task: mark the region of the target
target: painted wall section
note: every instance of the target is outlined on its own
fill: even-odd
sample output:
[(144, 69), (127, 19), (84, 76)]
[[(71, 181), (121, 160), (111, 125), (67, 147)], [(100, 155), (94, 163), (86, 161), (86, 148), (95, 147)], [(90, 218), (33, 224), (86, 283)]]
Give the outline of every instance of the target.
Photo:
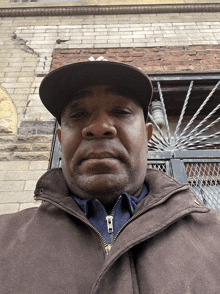
[(16, 133), (17, 129), (17, 113), (16, 108), (11, 98), (8, 94), (4, 88), (0, 87), (0, 133), (12, 133), (12, 134)]

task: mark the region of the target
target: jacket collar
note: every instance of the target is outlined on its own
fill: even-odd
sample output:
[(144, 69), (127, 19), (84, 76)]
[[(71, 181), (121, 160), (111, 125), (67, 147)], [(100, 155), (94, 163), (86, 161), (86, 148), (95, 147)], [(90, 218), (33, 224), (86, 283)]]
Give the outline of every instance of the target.
[[(152, 169), (148, 169), (146, 176), (145, 183), (149, 191), (148, 195), (138, 204), (132, 217), (129, 221), (129, 226), (126, 225), (119, 235), (116, 242), (107, 256), (99, 277), (91, 293), (95, 293), (99, 286), (99, 282), (114, 262), (127, 251), (147, 240), (154, 237), (179, 220), (192, 213), (205, 213), (210, 210), (198, 202), (195, 196), (189, 188), (189, 185), (180, 184), (166, 174), (162, 172)], [(68, 188), (63, 177), (61, 169), (52, 169), (45, 173), (38, 181), (35, 192), (35, 200), (44, 200), (71, 214), (91, 226), (91, 225), (86, 217), (70, 195)]]
[[(125, 192), (120, 195), (122, 197), (127, 201), (126, 211), (128, 211), (130, 215), (133, 215), (135, 209), (138, 204), (148, 193), (148, 189), (147, 188), (145, 184), (141, 193), (138, 197), (131, 196)], [(86, 199), (81, 199), (76, 196), (72, 193), (70, 193), (73, 198), (78, 205), (79, 205), (83, 212), (88, 218), (89, 214), (89, 207), (90, 203), (93, 203), (97, 201), (97, 198), (96, 200)]]
[[(61, 169), (59, 168), (49, 170), (38, 180), (35, 191), (35, 200), (42, 200), (50, 202), (62, 209), (72, 214), (83, 214), (81, 210), (78, 206), (73, 199), (67, 186)], [(166, 201), (171, 195), (175, 194), (175, 191), (184, 190), (188, 190), (190, 186), (187, 184), (181, 184), (163, 172), (159, 171), (155, 169), (148, 169), (146, 175), (145, 180), (145, 184), (148, 189), (148, 194), (137, 206), (135, 210), (135, 214), (139, 214), (147, 209), (151, 208)]]

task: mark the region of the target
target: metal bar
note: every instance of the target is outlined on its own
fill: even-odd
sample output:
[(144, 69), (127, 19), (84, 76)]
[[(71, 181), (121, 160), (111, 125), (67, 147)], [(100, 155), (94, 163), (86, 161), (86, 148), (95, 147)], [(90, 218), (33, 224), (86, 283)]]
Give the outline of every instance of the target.
[(155, 161), (155, 160), (150, 161), (152, 160), (148, 160), (148, 165), (161, 165), (166, 163), (166, 161), (159, 160)]
[(218, 118), (209, 125), (205, 127), (205, 128), (201, 130), (196, 134), (195, 135), (194, 137), (198, 137), (199, 136), (210, 128), (214, 126), (218, 121), (219, 123), (220, 117)]
[(179, 159), (172, 159), (170, 160), (172, 169), (173, 176), (178, 182), (183, 183), (188, 183), (188, 177), (186, 175), (185, 168), (183, 162)]
[[(207, 97), (196, 112), (193, 116), (189, 123), (187, 125), (179, 136), (179, 137), (184, 135), (194, 121), (200, 112), (209, 100), (218, 87), (220, 83), (220, 81), (218, 81), (218, 82)], [(180, 139), (178, 142), (179, 144), (177, 146), (182, 143)]]
[[(156, 138), (155, 143), (157, 139), (158, 143), (158, 145), (162, 145), (162, 147), (167, 146), (165, 147), (169, 146), (163, 142), (157, 135), (158, 134), (153, 133), (153, 137), (154, 137)], [(154, 139), (152, 137), (152, 139), (153, 141)]]
[(180, 159), (200, 159), (205, 158), (209, 159), (214, 158), (219, 158), (220, 160), (220, 150), (202, 150), (192, 151), (186, 150), (178, 151), (180, 150), (175, 150), (173, 153), (173, 158)]
[[(216, 134), (217, 134), (217, 139), (218, 137), (218, 133), (217, 133), (213, 134), (214, 135), (203, 136), (203, 139), (198, 141), (199, 140), (195, 141), (192, 141), (210, 128), (214, 126), (216, 123), (220, 121), (220, 117), (216, 119), (216, 120), (206, 127), (199, 132), (192, 138), (189, 137), (189, 140), (186, 142), (182, 141), (182, 146), (185, 146), (190, 147), (194, 142), (194, 144), (198, 144), (198, 142), (201, 143), (199, 142), (205, 141), (211, 138), (211, 136), (215, 135), (216, 137)], [(211, 143), (205, 144), (202, 146), (209, 146), (216, 145), (220, 145), (220, 142), (213, 142)], [(189, 143), (190, 142), (192, 143)]]
[(220, 103), (214, 110), (213, 108), (213, 111), (209, 113), (209, 115), (204, 118), (189, 134), (185, 137), (185, 139), (181, 141), (182, 146), (188, 139), (188, 142), (192, 141), (195, 138), (199, 136), (210, 128), (214, 126), (220, 119), (220, 117), (218, 118), (209, 125), (205, 127), (205, 128), (201, 130), (196, 134), (195, 133), (194, 137), (191, 137), (199, 128), (200, 127), (217, 111), (220, 107)]
[(148, 158), (149, 162), (151, 160), (156, 160), (154, 161), (163, 159), (167, 160), (172, 158), (172, 153), (169, 151), (161, 151), (163, 152), (158, 151), (154, 152), (150, 151), (148, 153)]
[[(194, 142), (187, 145), (185, 144), (179, 147), (179, 150), (195, 149), (202, 148), (210, 147), (219, 146), (220, 144), (219, 142), (205, 143), (201, 144), (201, 141), (198, 140)], [(210, 136), (204, 137), (203, 136), (203, 141), (209, 140), (211, 138), (211, 134)], [(216, 137), (218, 137), (217, 135)]]
[(53, 157), (50, 168), (51, 168), (51, 169), (60, 167), (61, 152), (61, 148), (57, 135), (56, 137), (56, 141), (54, 149)]
[(158, 144), (159, 146), (159, 142), (156, 140), (153, 139), (155, 138), (151, 138), (151, 139), (148, 144), (148, 146), (155, 146), (155, 148)]
[(150, 146), (149, 145), (148, 150), (153, 151), (164, 151), (162, 149), (155, 146)]
[(198, 148), (203, 148), (209, 146), (214, 146), (219, 145), (220, 147), (220, 142), (217, 142), (205, 143), (201, 145), (198, 145), (202, 142), (206, 141), (212, 138), (217, 138), (219, 139), (220, 132), (218, 132), (211, 135), (205, 136), (201, 136), (203, 137), (199, 140), (197, 140), (193, 141), (193, 140), (195, 137), (191, 139), (189, 137), (189, 141), (185, 142), (184, 141), (178, 149), (182, 150), (185, 149), (189, 149), (193, 147)]
[[(200, 150), (200, 149), (204, 150), (204, 148), (208, 148), (212, 147), (213, 148), (217, 148), (215, 146), (217, 145), (215, 144), (208, 144), (208, 143), (203, 145), (189, 146), (191, 147), (180, 149), (183, 150)], [(219, 147), (219, 144), (218, 145)]]
[(49, 6), (43, 5), (43, 7), (36, 6), (28, 7), (14, 7), (0, 8), (0, 17), (12, 17), (49, 16), (68, 16), (77, 15), (75, 16), (84, 15), (96, 15), (129, 14), (144, 14), (173, 13), (203, 13), (220, 12), (220, 3), (193, 3), (177, 4), (173, 3), (165, 4), (164, 3), (151, 5), (151, 4), (124, 5), (118, 4), (120, 5), (88, 5), (89, 1), (86, 6)]
[(176, 127), (176, 129), (174, 135), (174, 142), (176, 141), (176, 137), (178, 133), (180, 126), (182, 122), (183, 117), (185, 113), (186, 105), (187, 107), (188, 102), (191, 92), (193, 85), (194, 82), (192, 80), (191, 83), (190, 83), (186, 98), (184, 102), (184, 103), (181, 113), (178, 123)]
[(185, 163), (220, 163), (220, 159), (214, 159), (210, 158), (212, 159), (195, 158), (191, 159), (192, 158), (185, 158), (187, 159), (183, 159), (181, 160)]
[(194, 144), (197, 144), (198, 142), (198, 144), (212, 138), (218, 138), (220, 134), (220, 130), (219, 132), (217, 132), (213, 134), (207, 136), (203, 136), (200, 140), (195, 141), (192, 143), (190, 143), (187, 145), (188, 147)]
[(206, 143), (202, 145), (196, 145), (187, 147), (187, 149), (185, 148), (182, 149), (188, 150), (186, 149), (192, 150), (197, 149), (201, 149), (213, 147), (213, 149), (217, 147), (214, 146), (218, 146), (218, 148), (220, 144), (218, 143)]
[(148, 144), (148, 150), (163, 150), (163, 148), (159, 146), (161, 146), (161, 144), (160, 143), (152, 138), (151, 139)]
[(59, 125), (57, 120), (56, 119), (54, 123), (53, 138), (51, 146), (50, 155), (48, 167), (48, 169), (51, 169), (54, 161), (55, 160), (57, 159), (55, 158), (57, 154), (56, 153), (56, 149), (58, 142), (57, 135), (56, 131), (58, 126)]
[[(151, 139), (148, 144), (148, 148), (149, 150), (152, 149), (159, 150), (163, 151), (164, 150), (164, 146), (161, 145), (159, 141), (154, 139), (155, 138), (151, 138)], [(155, 136), (155, 134), (152, 135)]]
[(166, 161), (166, 172), (169, 176), (173, 177), (172, 169), (171, 166), (170, 161)]
[(161, 89), (160, 84), (158, 81), (157, 84), (159, 92), (160, 99), (162, 104), (162, 108), (165, 120), (165, 124), (167, 132), (168, 140), (169, 144), (171, 141), (171, 139), (169, 126), (167, 116), (166, 110), (164, 102), (163, 95)]
[[(154, 126), (157, 130), (163, 139), (164, 141), (163, 145), (168, 146), (169, 144), (169, 142), (168, 142), (160, 128), (157, 126), (157, 124), (153, 118), (150, 113), (148, 113), (148, 117), (149, 117)], [(158, 135), (157, 137), (156, 134), (154, 134), (157, 139), (158, 139)]]
[(219, 74), (215, 74), (217, 75), (210, 73), (212, 74), (206, 74), (208, 75), (203, 74), (195, 75), (191, 74), (193, 75), (180, 75), (158, 76), (160, 75), (154, 76), (149, 74), (149, 77), (152, 82), (169, 81), (188, 81), (192, 80), (196, 81), (207, 80), (220, 80), (220, 76)]

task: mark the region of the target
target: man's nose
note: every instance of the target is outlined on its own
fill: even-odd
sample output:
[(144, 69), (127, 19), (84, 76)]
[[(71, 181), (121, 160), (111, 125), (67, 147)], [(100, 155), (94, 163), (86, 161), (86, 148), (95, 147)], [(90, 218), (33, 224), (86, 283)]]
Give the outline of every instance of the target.
[(113, 138), (117, 135), (117, 131), (115, 127), (112, 122), (111, 118), (105, 113), (103, 115), (103, 113), (96, 116), (95, 116), (87, 126), (82, 130), (82, 134), (83, 138), (88, 139), (108, 138)]

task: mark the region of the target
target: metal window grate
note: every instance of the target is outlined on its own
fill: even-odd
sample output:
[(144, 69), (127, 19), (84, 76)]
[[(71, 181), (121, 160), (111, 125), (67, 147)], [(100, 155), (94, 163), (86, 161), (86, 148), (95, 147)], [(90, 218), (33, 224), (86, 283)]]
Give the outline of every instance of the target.
[[(148, 168), (151, 168), (159, 170), (166, 173), (171, 176), (173, 176), (171, 167), (170, 162), (169, 160), (162, 160), (148, 159)], [(150, 157), (152, 156), (151, 154)]]
[[(152, 138), (149, 143), (149, 150), (154, 151), (179, 150), (192, 150), (216, 148), (220, 148), (219, 141), (220, 131), (219, 127), (220, 117), (220, 106), (219, 102), (220, 84), (220, 76), (216, 75), (215, 77), (209, 77), (209, 81), (206, 76), (190, 77), (195, 79), (189, 83), (190, 76), (183, 76), (178, 78), (182, 81), (179, 84), (177, 83), (178, 77), (174, 78), (164, 77), (151, 77), (154, 87), (154, 98), (148, 115), (150, 120), (154, 126), (154, 133)], [(157, 110), (153, 111), (153, 105), (157, 105)], [(163, 123), (160, 122), (162, 118)]]
[(161, 164), (156, 163), (154, 164), (148, 164), (149, 169), (150, 168), (157, 169), (164, 172), (167, 172), (166, 163), (159, 163)]
[(219, 198), (220, 192), (220, 162), (206, 162), (202, 163), (196, 162), (185, 162), (184, 167), (185, 165), (186, 174), (188, 177), (190, 185), (192, 190), (203, 204), (210, 208), (216, 209), (220, 209), (220, 196)]

